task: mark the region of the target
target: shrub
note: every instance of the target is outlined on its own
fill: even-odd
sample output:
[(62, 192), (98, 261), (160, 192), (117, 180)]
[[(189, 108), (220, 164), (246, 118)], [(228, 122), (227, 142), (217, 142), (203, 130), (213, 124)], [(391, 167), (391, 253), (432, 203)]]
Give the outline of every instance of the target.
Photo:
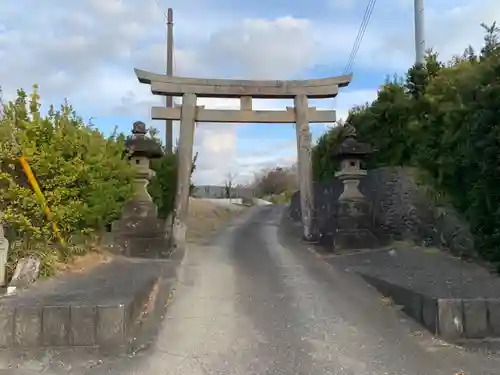
[[(63, 237), (68, 241), (73, 237), (100, 231), (108, 224), (119, 217), (123, 204), (133, 196), (132, 178), (133, 170), (125, 156), (123, 135), (105, 137), (97, 130), (86, 125), (66, 101), (58, 111), (51, 105), (46, 116), (40, 113), (40, 101), (36, 85), (32, 94), (28, 96), (24, 90), (18, 90), (17, 98), (4, 106), (4, 115), (0, 122), (0, 209), (5, 214), (3, 219), (7, 224), (7, 235), (13, 246), (9, 256), (9, 262), (11, 269), (18, 258), (35, 253), (42, 258), (42, 265), (44, 273), (50, 273), (55, 259), (63, 260), (71, 255), (72, 245), (65, 249), (58, 248), (50, 226), (32, 189), (28, 182), (18, 161), (18, 150), (22, 153), (31, 166)], [(19, 148), (12, 141), (12, 135), (16, 136)]]
[[(177, 149), (174, 153), (166, 155), (160, 159), (152, 161), (151, 168), (155, 171), (155, 175), (148, 186), (148, 190), (153, 200), (157, 207), (159, 217), (165, 219), (170, 215), (174, 208), (177, 184)], [(196, 164), (197, 154), (196, 154), (193, 161), (191, 171), (191, 177), (195, 170)], [(190, 183), (190, 194), (194, 187), (192, 183)]]

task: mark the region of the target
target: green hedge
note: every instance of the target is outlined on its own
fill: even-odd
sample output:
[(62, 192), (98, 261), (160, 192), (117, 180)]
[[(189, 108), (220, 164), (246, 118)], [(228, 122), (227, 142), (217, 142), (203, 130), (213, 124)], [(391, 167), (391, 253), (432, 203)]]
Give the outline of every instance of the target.
[[(415, 166), (427, 176), (426, 183), (430, 184), (440, 196), (445, 196), (468, 221), (475, 236), (479, 252), (489, 261), (500, 262), (500, 41), (499, 29), (494, 24), (490, 27), (482, 25), (486, 32), (483, 48), (476, 53), (472, 47), (468, 47), (462, 54), (447, 62), (440, 62), (437, 54), (429, 50), (424, 67), (411, 67), (405, 76), (388, 80), (379, 90), (376, 101), (351, 109), (348, 120), (356, 129), (360, 140), (371, 143), (378, 151), (370, 161), (370, 167), (389, 166)], [(343, 138), (338, 129), (330, 131), (322, 137), (313, 151), (313, 164), (315, 179), (320, 180), (330, 179), (338, 166), (331, 161), (331, 155)]]
[[(36, 86), (33, 93), (28, 96), (24, 90), (18, 90), (17, 98), (4, 106), (4, 115), (0, 122), (0, 208), (3, 212), (11, 247), (9, 254), (9, 273), (19, 257), (35, 254), (41, 257), (43, 262), (43, 272), (50, 273), (56, 261), (67, 259), (73, 250), (70, 239), (101, 231), (108, 224), (119, 217), (123, 206), (133, 195), (132, 181), (133, 170), (124, 154), (124, 135), (106, 137), (94, 128), (87, 126), (67, 102), (57, 109), (51, 105), (46, 116), (40, 113), (40, 100)], [(50, 226), (32, 189), (19, 163), (19, 150), (24, 155), (36, 177), (63, 237), (70, 245), (66, 248), (59, 248)], [(12, 136), (16, 136), (19, 147), (12, 141)]]

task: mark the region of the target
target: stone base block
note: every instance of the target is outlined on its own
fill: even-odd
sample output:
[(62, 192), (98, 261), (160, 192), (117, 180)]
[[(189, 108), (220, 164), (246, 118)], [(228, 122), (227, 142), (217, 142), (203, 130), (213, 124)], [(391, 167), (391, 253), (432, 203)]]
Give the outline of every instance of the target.
[(127, 309), (125, 305), (119, 304), (120, 305), (97, 306), (96, 337), (96, 344), (100, 346), (113, 346), (122, 344), (126, 341), (127, 321), (127, 317), (126, 313)]
[(463, 309), (462, 300), (458, 299), (438, 299), (437, 303), (438, 309), (438, 334), (444, 339), (452, 341), (456, 340), (463, 336), (464, 332)]
[(156, 237), (143, 238), (132, 236), (125, 234), (117, 234), (115, 237), (113, 247), (113, 252), (122, 255), (129, 257), (156, 259), (169, 258), (171, 251), (171, 241), (163, 235), (160, 235)]
[(437, 299), (424, 295), (422, 298), (422, 320), (420, 321), (430, 332), (434, 334), (438, 334), (438, 310)]
[(372, 231), (373, 226), (371, 212), (369, 203), (363, 199), (358, 199), (354, 200), (341, 200), (337, 203), (336, 216), (336, 228), (333, 235), (334, 249), (350, 249), (360, 249), (380, 247), (380, 242)]
[(96, 336), (97, 306), (81, 306), (75, 305), (70, 307), (71, 324), (70, 329), (70, 345), (77, 346), (93, 346), (96, 342)]
[(64, 346), (69, 345), (70, 325), (70, 306), (44, 306), (42, 309), (42, 346)]
[[(463, 308), (464, 324), (465, 336), (469, 338), (482, 338), (486, 337), (490, 335), (488, 331), (488, 307), (486, 299), (477, 298), (479, 299), (467, 300), (463, 300)], [(492, 330), (491, 335), (495, 334)]]
[(37, 306), (24, 306), (26, 307), (17, 308), (15, 312), (14, 327), (14, 345), (27, 347), (40, 345), (41, 341), (42, 325), (42, 309)]

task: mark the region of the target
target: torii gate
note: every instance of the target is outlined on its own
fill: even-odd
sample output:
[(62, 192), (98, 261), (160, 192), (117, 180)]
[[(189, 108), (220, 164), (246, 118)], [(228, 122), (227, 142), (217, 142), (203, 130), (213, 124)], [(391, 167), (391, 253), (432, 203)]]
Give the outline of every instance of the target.
[[(176, 247), (184, 247), (186, 239), (186, 220), (189, 196), (190, 175), (193, 152), (195, 122), (246, 123), (296, 123), (297, 149), (301, 208), (304, 239), (309, 240), (313, 239), (313, 214), (314, 204), (312, 186), (311, 141), (309, 123), (327, 123), (336, 121), (336, 112), (332, 110), (319, 110), (308, 106), (308, 98), (329, 98), (336, 97), (340, 87), (346, 87), (352, 79), (352, 75), (346, 75), (321, 79), (280, 81), (272, 80), (254, 80), (204, 79), (169, 76), (136, 69), (134, 70), (140, 83), (149, 84), (153, 94), (167, 96), (183, 96), (181, 106), (171, 108), (165, 107), (152, 107), (151, 116), (153, 120), (180, 120), (180, 137), (178, 149), (178, 175), (173, 228), (173, 240)], [(197, 97), (240, 98), (240, 110), (224, 110), (208, 109), (196, 105)], [(294, 99), (294, 107), (288, 107), (284, 110), (252, 110), (252, 98), (277, 99)]]

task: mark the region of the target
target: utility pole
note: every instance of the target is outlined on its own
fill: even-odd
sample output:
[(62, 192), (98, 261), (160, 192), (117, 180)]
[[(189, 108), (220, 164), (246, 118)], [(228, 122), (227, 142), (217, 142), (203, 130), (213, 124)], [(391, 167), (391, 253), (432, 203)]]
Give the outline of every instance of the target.
[(424, 18), (424, 0), (414, 0), (414, 8), (415, 30), (415, 40), (416, 62), (416, 66), (422, 66), (425, 61), (425, 41)]
[[(172, 8), (168, 8), (167, 15), (167, 51), (166, 76), (173, 76), (173, 12)], [(165, 146), (167, 155), (173, 153), (173, 127), (172, 120), (166, 120), (166, 133)], [(166, 96), (166, 107), (173, 107), (173, 96)]]

